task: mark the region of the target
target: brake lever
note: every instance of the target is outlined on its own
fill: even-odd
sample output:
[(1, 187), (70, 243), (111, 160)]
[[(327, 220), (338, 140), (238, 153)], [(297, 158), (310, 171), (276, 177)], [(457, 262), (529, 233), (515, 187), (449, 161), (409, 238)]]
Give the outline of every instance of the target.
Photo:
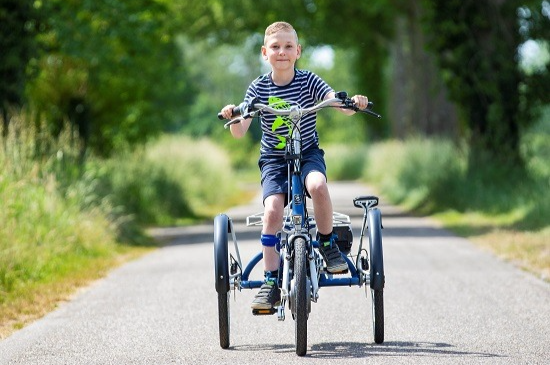
[(231, 120), (228, 122), (224, 124), (224, 129), (226, 129), (230, 126), (234, 124), (236, 124), (249, 118), (252, 118), (256, 116), (256, 112), (248, 112), (236, 118)]
[(360, 112), (363, 113), (368, 114), (375, 117), (379, 119), (382, 117), (381, 115), (371, 110), (373, 109), (374, 103), (370, 101), (368, 103), (366, 108), (365, 109), (361, 109), (357, 107), (353, 101), (354, 100), (348, 99), (350, 102), (351, 103), (351, 107), (350, 108), (356, 112)]
[(235, 118), (224, 124), (224, 129), (228, 129), (231, 125), (239, 123), (244, 120), (246, 119), (241, 116)]

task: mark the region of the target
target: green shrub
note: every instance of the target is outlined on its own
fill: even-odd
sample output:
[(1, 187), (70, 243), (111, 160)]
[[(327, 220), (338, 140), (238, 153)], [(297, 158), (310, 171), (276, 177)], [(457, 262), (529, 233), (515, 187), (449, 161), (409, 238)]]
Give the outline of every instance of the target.
[(99, 209), (80, 210), (78, 206), (70, 204), (60, 195), (54, 175), (39, 179), (35, 170), (22, 177), (20, 173), (17, 178), (5, 173), (0, 176), (0, 199), (2, 203), (0, 214), (0, 305), (10, 295), (26, 291), (27, 286), (35, 282), (45, 282), (62, 273), (74, 269), (74, 263), (81, 259), (101, 256), (110, 257), (115, 249), (116, 238), (114, 225), (103, 214)]
[(206, 139), (194, 140), (184, 135), (165, 136), (149, 146), (145, 152), (147, 160), (163, 169), (172, 180), (179, 182), (183, 193), (193, 212), (199, 215), (207, 214), (219, 207), (227, 206), (227, 200), (239, 194), (231, 165), (230, 159), (227, 152), (212, 142)]
[(550, 219), (550, 178), (533, 165), (544, 152), (534, 151), (532, 157), (527, 159), (528, 169), (511, 167), (505, 168), (487, 160), (484, 168), (476, 170), (468, 169), (468, 154), (465, 148), (458, 147), (450, 141), (431, 139), (413, 139), (406, 141), (390, 141), (377, 144), (370, 148), (364, 178), (379, 187), (383, 195), (394, 202), (424, 213), (433, 213), (451, 210), (464, 213), (477, 212), (491, 217), (500, 223), (532, 229), (537, 229), (548, 226)]
[(386, 196), (395, 202), (403, 204), (412, 208), (422, 208), (429, 209), (433, 204), (432, 200), (434, 196), (447, 192), (451, 189), (456, 189), (462, 172), (464, 168), (464, 159), (451, 142), (442, 140), (414, 139), (405, 143), (397, 141), (391, 141), (373, 145), (369, 151), (367, 167), (364, 172), (364, 176), (369, 180), (375, 182)]
[(86, 197), (86, 204), (100, 205), (107, 201), (115, 208), (109, 212), (112, 218), (134, 219), (139, 225), (161, 225), (174, 224), (178, 218), (195, 216), (194, 215), (182, 191), (181, 182), (176, 180), (160, 166), (147, 159), (144, 153), (140, 151), (121, 155), (108, 160), (95, 160), (90, 162), (86, 168), (86, 173), (80, 183), (81, 188), (85, 189), (92, 186), (93, 190), (78, 195)]
[(361, 177), (363, 172), (364, 167), (367, 161), (368, 148), (366, 146), (356, 145), (330, 145), (324, 149), (325, 151), (325, 159), (327, 166), (327, 170), (328, 178), (332, 180), (355, 180)]

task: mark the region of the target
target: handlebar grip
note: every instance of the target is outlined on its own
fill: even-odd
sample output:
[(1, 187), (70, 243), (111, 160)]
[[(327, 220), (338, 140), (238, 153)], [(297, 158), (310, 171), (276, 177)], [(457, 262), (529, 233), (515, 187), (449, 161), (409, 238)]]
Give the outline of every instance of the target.
[[(234, 107), (232, 111), (232, 117), (235, 117), (240, 115), (246, 110), (247, 106), (248, 105), (244, 102), (243, 102), (237, 106)], [(223, 120), (225, 119), (221, 113), (218, 113), (218, 119)]]

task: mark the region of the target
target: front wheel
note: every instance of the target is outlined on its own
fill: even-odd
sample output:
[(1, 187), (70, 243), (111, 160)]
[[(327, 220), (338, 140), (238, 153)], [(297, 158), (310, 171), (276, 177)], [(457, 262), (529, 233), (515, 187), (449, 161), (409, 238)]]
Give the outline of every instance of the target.
[(375, 343), (380, 344), (384, 342), (384, 315), (383, 294), (383, 290), (377, 290), (371, 289), (372, 301), (372, 309), (373, 331), (374, 339)]
[(306, 243), (305, 239), (299, 237), (294, 240), (294, 288), (292, 288), (294, 292), (294, 302), (293, 304), (295, 312), (295, 330), (296, 352), (297, 356), (304, 356), (307, 351), (307, 330), (308, 308), (309, 307), (307, 291), (307, 283), (306, 262), (307, 256)]

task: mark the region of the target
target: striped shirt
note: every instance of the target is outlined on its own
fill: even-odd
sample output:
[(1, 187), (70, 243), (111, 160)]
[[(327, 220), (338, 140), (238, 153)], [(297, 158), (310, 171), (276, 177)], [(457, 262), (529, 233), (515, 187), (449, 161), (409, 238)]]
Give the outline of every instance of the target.
[[(294, 78), (289, 85), (278, 86), (273, 83), (271, 76), (271, 72), (260, 76), (252, 82), (246, 93), (245, 101), (249, 102), (255, 98), (261, 103), (275, 107), (286, 108), (292, 105), (298, 105), (304, 108), (311, 107), (325, 98), (327, 94), (333, 90), (325, 81), (315, 74), (309, 71), (296, 69)], [(283, 155), (285, 150), (286, 138), (291, 131), (288, 118), (274, 115), (268, 112), (260, 112), (260, 118), (262, 134), (260, 153), (264, 155)], [(301, 129), (302, 150), (318, 145), (319, 139), (316, 128), (316, 113), (312, 113), (303, 117), (301, 121)]]

